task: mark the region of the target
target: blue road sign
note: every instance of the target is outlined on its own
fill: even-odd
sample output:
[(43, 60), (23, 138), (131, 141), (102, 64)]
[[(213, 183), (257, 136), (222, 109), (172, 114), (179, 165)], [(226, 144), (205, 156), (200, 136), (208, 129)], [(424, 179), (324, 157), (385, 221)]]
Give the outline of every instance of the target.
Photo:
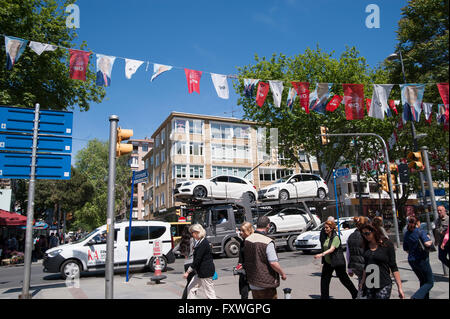
[[(23, 108), (4, 106), (0, 106), (0, 132), (23, 132), (32, 134), (34, 125), (34, 109), (30, 108)], [(48, 134), (70, 136), (72, 135), (73, 117), (73, 112), (42, 110), (40, 111), (39, 126), (39, 134)]]
[(349, 169), (347, 168), (340, 168), (342, 169), (337, 169), (336, 172), (336, 176), (337, 178), (350, 175), (351, 174)]
[(143, 182), (147, 182), (148, 180), (148, 171), (146, 170), (143, 170), (134, 172), (135, 173), (134, 180), (134, 184), (142, 183)]
[[(70, 137), (59, 136), (55, 137), (43, 136), (39, 136), (37, 146), (37, 152), (56, 153), (61, 153), (70, 154), (72, 150), (72, 138)], [(0, 134), (0, 151), (14, 151), (31, 152), (33, 144), (33, 135), (6, 134)]]
[[(71, 167), (71, 155), (39, 154), (38, 153), (36, 161), (36, 179), (62, 179), (66, 180), (70, 179)], [(2, 152), (0, 155), (0, 178), (15, 179), (29, 179), (31, 170), (31, 154), (23, 153), (12, 153)]]

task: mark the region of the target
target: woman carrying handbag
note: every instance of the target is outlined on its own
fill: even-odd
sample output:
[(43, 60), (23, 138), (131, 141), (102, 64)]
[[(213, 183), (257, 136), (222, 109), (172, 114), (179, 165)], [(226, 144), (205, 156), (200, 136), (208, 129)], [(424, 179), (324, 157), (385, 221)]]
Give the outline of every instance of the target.
[(321, 299), (329, 299), (329, 288), (333, 272), (336, 271), (336, 274), (342, 284), (347, 288), (353, 300), (357, 297), (358, 291), (353, 284), (346, 272), (346, 264), (344, 254), (341, 245), (340, 239), (336, 232), (336, 224), (332, 221), (327, 221), (324, 226), (324, 230), (326, 235), (321, 244), (323, 252), (314, 256), (315, 259), (322, 258), (322, 265), (323, 263), (321, 278)]

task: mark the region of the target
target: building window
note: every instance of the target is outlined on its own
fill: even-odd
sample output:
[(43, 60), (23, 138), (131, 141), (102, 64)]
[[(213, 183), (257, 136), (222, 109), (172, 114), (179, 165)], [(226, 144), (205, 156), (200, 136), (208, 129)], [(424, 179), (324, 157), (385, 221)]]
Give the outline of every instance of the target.
[(184, 120), (175, 120), (174, 123), (174, 129), (175, 133), (185, 133), (186, 131), (185, 132), (186, 125), (186, 121)]
[(165, 173), (163, 170), (161, 173), (161, 184), (164, 184), (165, 182)]
[(229, 175), (244, 178), (251, 180), (253, 180), (253, 174), (251, 173), (246, 176), (245, 176), (251, 169), (252, 168), (234, 167), (216, 166), (212, 166), (212, 177), (220, 175)]
[(185, 178), (187, 177), (186, 172), (186, 165), (174, 165), (174, 178)]
[(191, 142), (190, 143), (190, 155), (197, 155), (202, 156), (203, 154), (203, 143)]
[(164, 145), (165, 141), (165, 131), (163, 131), (165, 130), (161, 131), (161, 145)]
[(155, 139), (155, 148), (159, 147), (160, 143), (160, 135), (158, 134)]
[(159, 155), (158, 153), (155, 157), (155, 165), (156, 167), (159, 166)]
[(199, 120), (189, 120), (189, 133), (194, 134), (202, 134), (203, 132), (203, 121)]
[(303, 151), (299, 151), (298, 154), (299, 162), (307, 162), (306, 153)]
[(161, 163), (164, 163), (165, 159), (165, 149), (162, 149), (161, 152)]
[(190, 178), (204, 178), (204, 168), (203, 166), (191, 165), (190, 166)]
[(250, 159), (250, 149), (248, 145), (233, 145), (215, 144), (211, 144), (211, 151), (213, 160), (231, 161), (234, 159)]
[(163, 191), (161, 194), (161, 206), (164, 206), (165, 204), (165, 194)]
[(149, 146), (148, 148), (148, 144), (143, 144), (142, 147), (142, 151), (144, 152), (148, 152)]
[(158, 175), (157, 175), (155, 180), (156, 186), (157, 188), (159, 186), (159, 182), (160, 180), (159, 181), (160, 176)]
[(177, 155), (186, 155), (186, 144), (187, 143), (178, 141), (174, 143), (174, 148), (176, 156)]
[(294, 170), (292, 169), (277, 169), (263, 168), (259, 168), (260, 181), (275, 181), (283, 177), (285, 177), (294, 174)]

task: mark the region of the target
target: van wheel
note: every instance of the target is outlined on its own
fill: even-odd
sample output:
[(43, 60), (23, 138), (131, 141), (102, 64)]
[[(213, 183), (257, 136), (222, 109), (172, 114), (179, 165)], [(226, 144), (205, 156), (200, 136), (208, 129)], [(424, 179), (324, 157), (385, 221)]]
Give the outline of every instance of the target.
[(288, 251), (295, 251), (296, 249), (295, 245), (295, 241), (297, 236), (296, 235), (294, 236), (290, 236), (287, 241), (287, 247)]
[[(160, 267), (161, 265), (161, 270), (162, 272), (166, 271), (167, 267), (167, 261), (166, 257), (162, 256), (160, 258), (159, 256)], [(155, 271), (156, 263), (156, 257), (152, 257), (150, 260), (149, 265), (149, 269), (152, 273), (153, 272)]]
[(79, 278), (82, 270), (81, 264), (77, 261), (72, 259), (66, 261), (62, 264), (60, 269), (61, 275), (64, 280), (68, 278), (71, 279)]
[(224, 248), (226, 256), (229, 258), (234, 258), (239, 256), (240, 245), (236, 240), (232, 239), (227, 242)]

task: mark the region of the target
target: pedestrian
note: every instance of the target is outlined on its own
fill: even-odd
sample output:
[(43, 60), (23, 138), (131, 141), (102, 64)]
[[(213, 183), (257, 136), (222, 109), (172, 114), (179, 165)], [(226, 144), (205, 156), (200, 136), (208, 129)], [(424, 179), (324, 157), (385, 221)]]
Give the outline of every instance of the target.
[(192, 299), (198, 289), (202, 288), (205, 294), (208, 299), (216, 299), (216, 296), (212, 277), (215, 275), (215, 267), (213, 261), (212, 249), (209, 242), (206, 238), (206, 230), (199, 224), (195, 224), (190, 226), (189, 230), (195, 240), (193, 259), (192, 264), (185, 273), (183, 277), (187, 279), (190, 273), (195, 270), (196, 273), (188, 285), (188, 290), (187, 299)]
[[(324, 227), (323, 227), (320, 232), (319, 236), (319, 240), (320, 242), (324, 242), (326, 240), (327, 236), (326, 232), (325, 231)], [(335, 218), (333, 216), (329, 216), (327, 219), (327, 221), (330, 221), (336, 223)]]
[(429, 260), (429, 254), (427, 248), (432, 247), (432, 242), (424, 230), (420, 229), (420, 222), (418, 218), (411, 216), (409, 221), (403, 244), (403, 248), (408, 254), (408, 262), (414, 272), (418, 278), (420, 283), (420, 288), (412, 295), (411, 299), (429, 299), (429, 292), (433, 286), (433, 275)]
[(438, 258), (443, 264), (448, 266), (449, 262), (448, 256), (448, 252), (441, 248), (445, 234), (447, 231), (449, 224), (449, 217), (446, 208), (441, 205), (437, 207), (438, 218), (435, 224), (435, 228), (434, 232), (435, 238), (435, 243), (438, 248)]
[(241, 299), (248, 299), (249, 292), (250, 288), (245, 270), (243, 266), (244, 262), (244, 255), (245, 239), (255, 232), (253, 226), (250, 222), (244, 222), (240, 228), (240, 237), (237, 237), (240, 243), (240, 249), (238, 261), (238, 265), (236, 266), (236, 270), (239, 276), (239, 292), (241, 296)]
[(396, 262), (395, 251), (394, 246), (390, 240), (382, 235), (379, 230), (370, 223), (368, 223), (361, 228), (361, 232), (363, 236), (365, 267), (362, 281), (360, 285), (360, 289), (364, 289), (364, 294), (367, 299), (390, 299), (392, 288), (392, 281), (390, 273), (392, 271), (398, 290), (399, 297), (403, 300), (404, 294), (400, 276)]
[(40, 254), (38, 258), (43, 258), (45, 252), (48, 248), (48, 242), (46, 236), (42, 235), (40, 235), (38, 244), (39, 246), (39, 254)]
[[(193, 263), (194, 244), (194, 240), (189, 230), (189, 226), (185, 226), (181, 234), (180, 249), (180, 254), (185, 257), (184, 266), (185, 273)], [(187, 299), (188, 286), (195, 274), (195, 269), (188, 274), (186, 285), (182, 295), (182, 299)]]
[(323, 263), (321, 278), (321, 299), (329, 299), (329, 288), (333, 272), (336, 271), (336, 274), (340, 281), (347, 289), (350, 293), (353, 300), (357, 297), (358, 291), (353, 284), (346, 272), (346, 264), (341, 245), (341, 241), (336, 231), (336, 225), (334, 221), (327, 220), (324, 225), (324, 229), (326, 236), (321, 243), (322, 253), (318, 254), (314, 256), (315, 259), (322, 258), (322, 265)]
[(53, 232), (50, 236), (49, 241), (49, 248), (53, 248), (58, 246), (58, 239), (54, 234)]
[(15, 236), (11, 235), (8, 241), (8, 250), (12, 251), (10, 252), (17, 251), (18, 249), (18, 244), (17, 240)]
[(243, 259), (244, 259), (244, 267), (253, 299), (277, 299), (277, 288), (280, 284), (280, 275), (282, 280), (286, 280), (287, 277), (278, 261), (278, 257), (275, 250), (275, 244), (273, 240), (266, 236), (270, 227), (270, 219), (266, 216), (262, 216), (258, 218), (255, 232), (248, 236), (245, 240)]
[(449, 227), (447, 227), (447, 230), (442, 243), (440, 247), (444, 252), (443, 255), (443, 261), (446, 266), (449, 267)]
[(361, 282), (365, 264), (364, 259), (363, 239), (361, 232), (362, 227), (369, 222), (367, 217), (363, 216), (354, 217), (353, 221), (354, 220), (356, 227), (355, 231), (348, 237), (347, 242), (347, 246), (346, 253), (348, 265), (347, 272), (351, 278), (355, 274), (358, 279), (358, 284), (362, 283)]
[(382, 217), (381, 217), (378, 216), (373, 218), (372, 225), (377, 228), (384, 238), (389, 239), (389, 235), (388, 235), (386, 230), (385, 230)]

